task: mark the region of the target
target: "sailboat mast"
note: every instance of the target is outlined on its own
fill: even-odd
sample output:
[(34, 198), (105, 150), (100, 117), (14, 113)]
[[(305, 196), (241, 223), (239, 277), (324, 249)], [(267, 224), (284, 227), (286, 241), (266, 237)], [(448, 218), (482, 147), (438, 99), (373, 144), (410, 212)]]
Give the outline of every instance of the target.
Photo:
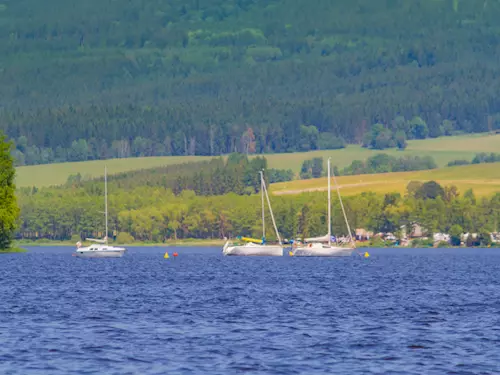
[(331, 246), (331, 165), (330, 167), (331, 162), (331, 158), (329, 156), (327, 165), (328, 171), (328, 245)]
[(107, 168), (105, 165), (105, 173), (104, 177), (105, 185), (105, 243), (108, 244), (108, 210), (107, 191)]
[(259, 171), (261, 182), (261, 200), (262, 220), (262, 236), (264, 240), (265, 238), (265, 213), (264, 194), (264, 183), (263, 172), (261, 171)]
[(282, 245), (282, 241), (278, 231), (274, 216), (271, 205), (268, 193), (264, 180), (263, 181), (263, 189), (265, 192), (266, 197), (270, 213), (273, 225), (279, 244)]
[(338, 196), (341, 207), (345, 221), (349, 235), (351, 243), (351, 244), (355, 246), (355, 242), (353, 238), (352, 234), (348, 221), (346, 213), (344, 207), (341, 197), (339, 186), (336, 179), (335, 174), (333, 174), (334, 183), (335, 183)]

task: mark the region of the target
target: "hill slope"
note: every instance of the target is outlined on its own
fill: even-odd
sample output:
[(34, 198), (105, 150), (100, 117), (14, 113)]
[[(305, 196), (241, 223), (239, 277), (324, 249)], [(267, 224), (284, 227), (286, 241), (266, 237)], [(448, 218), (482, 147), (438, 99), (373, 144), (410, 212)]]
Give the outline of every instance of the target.
[[(18, 142), (18, 157), (27, 163), (96, 159), (112, 157), (164, 155), (217, 155), (248, 147), (248, 127), (254, 131), (256, 152), (283, 152), (315, 150), (319, 138), (307, 139), (302, 124), (315, 126), (328, 146), (336, 143), (335, 137), (342, 137), (351, 142), (360, 142), (369, 125), (380, 122), (393, 130), (402, 130), (410, 138), (452, 132), (457, 129), (469, 132), (499, 128), (496, 115), (500, 113), (498, 68), (500, 34), (496, 22), (500, 15), (500, 2), (495, 0), (360, 0), (356, 1), (304, 0), (130, 0), (125, 3), (111, 0), (88, 0), (80, 2), (57, 0), (4, 0), (0, 7), (0, 127)], [(418, 121), (393, 121), (397, 115), (404, 115), (407, 120), (419, 115), (426, 122), (428, 131), (416, 131)]]
[[(397, 192), (404, 194), (409, 181), (419, 181), (424, 182), (433, 180), (445, 186), (455, 185), (462, 194), (471, 188), (477, 196), (490, 196), (500, 191), (500, 163), (452, 167), (425, 171), (349, 176), (338, 177), (337, 180), (343, 196), (348, 196), (368, 192), (382, 193)], [(289, 182), (273, 184), (270, 191), (276, 195), (300, 194), (304, 192), (321, 191), (327, 191), (327, 182), (325, 178), (309, 180), (300, 180)]]
[[(408, 147), (404, 152), (393, 149), (381, 151), (371, 150), (357, 146), (350, 146), (345, 149), (283, 154), (268, 154), (264, 155), (268, 161), (269, 168), (284, 169), (291, 169), (298, 174), (303, 161), (315, 157), (323, 157), (325, 162), (328, 157), (332, 157), (332, 164), (341, 168), (348, 166), (354, 160), (364, 160), (371, 156), (383, 152), (395, 156), (401, 156), (405, 155), (416, 156), (430, 155), (434, 158), (438, 166), (443, 167), (450, 161), (460, 159), (472, 160), (476, 153), (483, 152), (500, 152), (500, 135), (491, 136), (487, 135), (444, 137), (436, 139), (410, 141)], [(85, 177), (99, 177), (103, 175), (105, 164), (108, 168), (108, 173), (113, 174), (134, 170), (151, 168), (194, 161), (206, 160), (211, 157), (188, 156), (184, 157), (170, 157), (133, 158), (43, 165), (18, 167), (16, 181), (17, 187), (35, 186), (40, 187), (64, 184), (69, 176), (79, 173)]]

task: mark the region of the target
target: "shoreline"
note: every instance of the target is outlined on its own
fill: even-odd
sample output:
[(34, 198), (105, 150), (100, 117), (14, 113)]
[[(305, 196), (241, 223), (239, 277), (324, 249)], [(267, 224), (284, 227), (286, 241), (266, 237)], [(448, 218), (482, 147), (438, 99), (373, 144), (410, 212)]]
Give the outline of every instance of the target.
[[(189, 246), (202, 247), (214, 247), (223, 246), (226, 240), (198, 240), (194, 239), (192, 240), (183, 240), (163, 242), (156, 243), (142, 242), (136, 242), (129, 244), (118, 244), (110, 241), (110, 245), (116, 246), (133, 247), (185, 247)], [(17, 248), (21, 246), (26, 247), (75, 247), (75, 243), (68, 241), (39, 241), (41, 242), (33, 241), (20, 241), (15, 243)]]
[(6, 250), (0, 249), (0, 254), (4, 254), (19, 253), (25, 253), (28, 251), (22, 247), (16, 246), (11, 247), (13, 248), (5, 249)]

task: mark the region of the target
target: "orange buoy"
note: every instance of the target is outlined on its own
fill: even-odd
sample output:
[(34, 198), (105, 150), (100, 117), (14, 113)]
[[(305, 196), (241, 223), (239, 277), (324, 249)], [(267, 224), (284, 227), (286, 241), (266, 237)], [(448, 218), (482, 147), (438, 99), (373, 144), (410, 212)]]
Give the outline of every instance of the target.
[(175, 251), (173, 254), (174, 257), (177, 257), (178, 255), (177, 251), (176, 253)]

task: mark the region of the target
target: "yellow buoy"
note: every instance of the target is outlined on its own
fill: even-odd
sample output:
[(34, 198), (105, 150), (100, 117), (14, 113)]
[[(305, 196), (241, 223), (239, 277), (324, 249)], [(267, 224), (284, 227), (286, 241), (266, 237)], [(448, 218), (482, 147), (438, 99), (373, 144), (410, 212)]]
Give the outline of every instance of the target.
[(367, 258), (371, 255), (367, 252), (365, 252), (364, 255), (365, 258)]
[(165, 252), (164, 257), (164, 259), (168, 259), (169, 257), (169, 256), (168, 252)]
[(293, 256), (293, 252), (291, 251), (289, 251), (289, 256)]

